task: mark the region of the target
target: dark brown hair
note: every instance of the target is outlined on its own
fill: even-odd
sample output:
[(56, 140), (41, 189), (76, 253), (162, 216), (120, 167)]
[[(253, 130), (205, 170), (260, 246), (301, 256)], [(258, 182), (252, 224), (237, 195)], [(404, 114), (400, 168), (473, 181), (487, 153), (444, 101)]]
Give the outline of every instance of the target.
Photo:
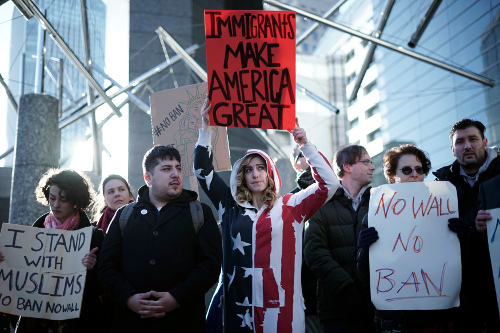
[(37, 199), (37, 201), (44, 205), (49, 205), (49, 192), (52, 185), (58, 186), (60, 190), (59, 194), (64, 193), (66, 200), (74, 204), (76, 209), (84, 210), (90, 206), (94, 198), (94, 194), (93, 185), (89, 178), (84, 174), (71, 169), (66, 169), (50, 168), (41, 178), (35, 192)]
[(422, 164), (422, 168), (426, 177), (431, 169), (431, 163), (427, 153), (423, 151), (418, 148), (413, 144), (403, 144), (399, 146), (391, 148), (385, 152), (383, 159), (384, 175), (389, 183), (393, 183), (396, 173), (399, 161), (402, 155), (414, 155)]

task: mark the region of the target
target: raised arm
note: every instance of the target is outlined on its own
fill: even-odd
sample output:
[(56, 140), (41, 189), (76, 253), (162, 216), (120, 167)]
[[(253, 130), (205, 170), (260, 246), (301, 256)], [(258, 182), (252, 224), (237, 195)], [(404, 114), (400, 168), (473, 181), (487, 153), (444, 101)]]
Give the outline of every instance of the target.
[(222, 212), (224, 212), (226, 207), (232, 202), (232, 196), (229, 186), (219, 176), (215, 171), (213, 165), (212, 141), (211, 138), (213, 132), (209, 124), (208, 113), (211, 106), (207, 99), (206, 100), (201, 109), (201, 113), (203, 126), (199, 131), (199, 137), (194, 149), (194, 172), (201, 187), (219, 213), (219, 218), (222, 222)]
[(327, 202), (333, 195), (340, 185), (339, 181), (326, 157), (321, 153), (317, 149), (312, 143), (308, 141), (305, 130), (297, 125), (291, 133), (311, 168), (312, 174), (316, 182), (307, 188), (292, 195), (286, 195), (287, 205), (294, 207), (295, 215), (303, 220), (307, 220), (319, 210), (323, 204)]

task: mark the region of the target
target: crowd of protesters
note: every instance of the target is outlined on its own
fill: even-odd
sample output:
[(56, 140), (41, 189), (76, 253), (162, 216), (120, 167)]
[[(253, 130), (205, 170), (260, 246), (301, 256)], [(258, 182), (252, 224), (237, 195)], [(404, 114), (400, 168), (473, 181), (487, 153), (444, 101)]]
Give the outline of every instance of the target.
[[(441, 310), (377, 310), (370, 298), (370, 246), (382, 241), (376, 228), (370, 225), (368, 215), (372, 177), (376, 168), (366, 148), (358, 145), (345, 146), (337, 151), (332, 166), (308, 139), (305, 130), (297, 125), (291, 133), (296, 144), (291, 160), (297, 174), (297, 188), (289, 194), (280, 194), (281, 179), (273, 159), (265, 151), (250, 149), (234, 163), (228, 184), (214, 170), (208, 114), (210, 107), (207, 99), (201, 110), (202, 125), (194, 152), (194, 170), (199, 183), (218, 213), (217, 220), (208, 205), (199, 201), (197, 193), (183, 188), (183, 173), (179, 151), (172, 146), (156, 146), (147, 151), (143, 160), (144, 184), (135, 198), (127, 180), (118, 175), (110, 175), (101, 182), (98, 199), (94, 199), (93, 185), (83, 173), (68, 169), (50, 169), (43, 175), (35, 192), (38, 202), (50, 206), (50, 212), (37, 219), (32, 226), (38, 228), (72, 230), (93, 226), (90, 251), (81, 258), (87, 272), (79, 318), (58, 321), (3, 314), (0, 319), (5, 332), (11, 326), (18, 332), (290, 332), (416, 332), (420, 333), (449, 332), (500, 332), (499, 313), (486, 233), (486, 226), (492, 218), (489, 210), (500, 207), (500, 151), (495, 147), (489, 147), (484, 125), (479, 121), (464, 119), (454, 124), (449, 135), (454, 162), (433, 172), (436, 181), (449, 181), (457, 190), (459, 217), (449, 219), (448, 228), (459, 238), (462, 269), (459, 307)], [(388, 149), (383, 158), (382, 168), (388, 183), (423, 182), (431, 169), (431, 162), (426, 152), (411, 143)], [(205, 307), (205, 295), (219, 279), (219, 287), (208, 311)], [(94, 224), (86, 213), (92, 205)], [(0, 251), (0, 263), (5, 257)]]

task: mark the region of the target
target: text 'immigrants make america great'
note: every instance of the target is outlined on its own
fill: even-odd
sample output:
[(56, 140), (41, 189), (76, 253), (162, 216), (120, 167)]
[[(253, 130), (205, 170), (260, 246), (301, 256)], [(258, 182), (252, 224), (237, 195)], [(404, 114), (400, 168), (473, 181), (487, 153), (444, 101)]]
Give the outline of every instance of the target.
[(249, 11), (227, 10), (216, 11), (205, 10), (205, 29), (209, 94), (208, 98), (211, 102), (210, 125), (217, 126), (292, 130), (295, 125), (295, 36), (295, 11)]

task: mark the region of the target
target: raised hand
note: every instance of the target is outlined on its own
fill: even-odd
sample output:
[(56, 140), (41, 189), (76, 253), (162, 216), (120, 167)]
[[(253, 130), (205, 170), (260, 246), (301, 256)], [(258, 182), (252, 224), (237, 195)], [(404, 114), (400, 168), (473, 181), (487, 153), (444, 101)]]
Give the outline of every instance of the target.
[(297, 116), (296, 119), (296, 127), (294, 127), (291, 133), (293, 135), (294, 139), (294, 140), (300, 147), (306, 144), (308, 141), (305, 130), (303, 128), (299, 127), (298, 120)]
[(204, 102), (200, 111), (202, 120), (202, 129), (205, 130), (209, 130), (210, 128), (210, 123), (208, 113), (211, 107), (211, 105), (208, 99), (208, 97), (206, 97)]

